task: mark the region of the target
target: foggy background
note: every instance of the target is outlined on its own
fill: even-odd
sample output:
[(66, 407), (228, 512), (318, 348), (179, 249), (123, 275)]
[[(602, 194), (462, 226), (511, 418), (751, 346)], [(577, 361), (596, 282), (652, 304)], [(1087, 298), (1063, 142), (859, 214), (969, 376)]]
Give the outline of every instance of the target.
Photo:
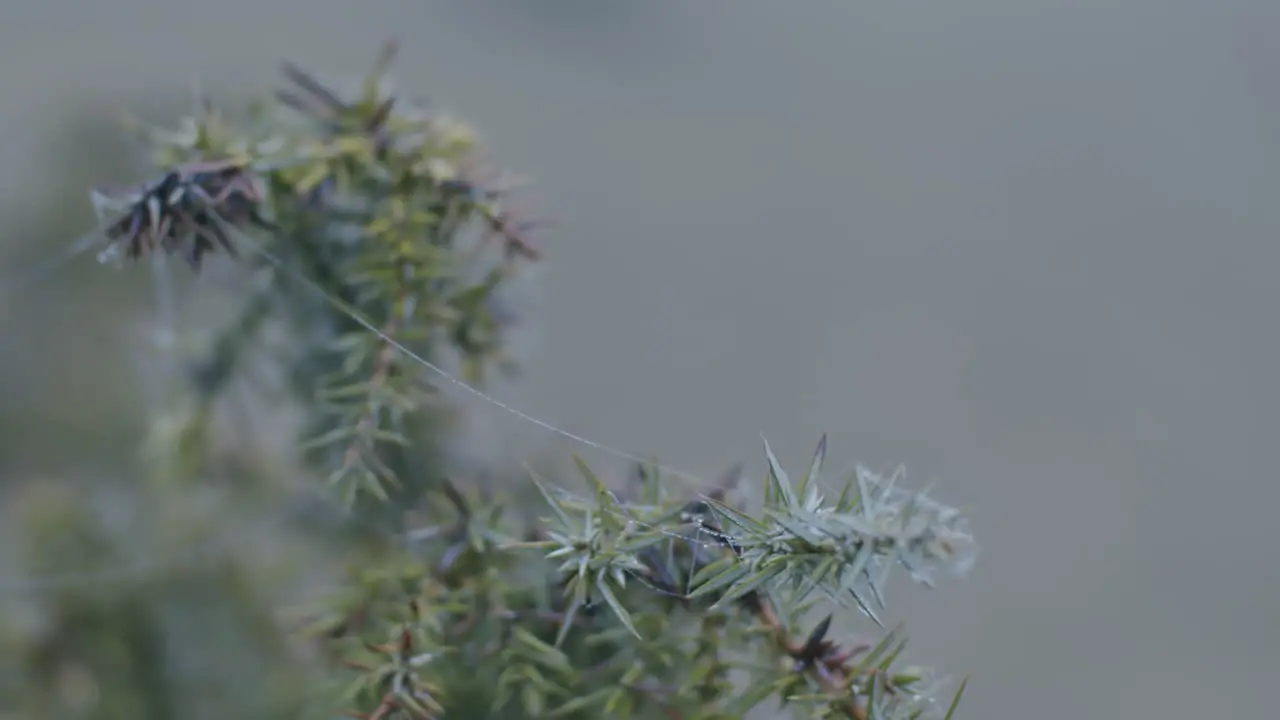
[[(707, 476), (742, 458), (758, 472), (762, 432), (786, 464), (803, 464), (824, 430), (837, 465), (858, 460), (882, 470), (906, 462), (909, 483), (971, 510), (982, 553), (970, 578), (932, 592), (904, 585), (889, 595), (892, 619), (906, 619), (912, 658), (973, 679), (961, 718), (1264, 717), (1280, 665), (1280, 563), (1276, 557), (1277, 309), (1280, 8), (1273, 0), (934, 0), (456, 0), (224, 0), (214, 3), (149, 0), (8, 0), (0, 13), (0, 278), (49, 256), (92, 224), (87, 185), (136, 179), (118, 147), (113, 112), (176, 101), (196, 77), (215, 93), (266, 91), (282, 58), (322, 73), (362, 73), (386, 36), (400, 39), (397, 80), (478, 126), (498, 162), (533, 178), (537, 209), (560, 223), (547, 237), (524, 379), (497, 393), (529, 412), (604, 442)], [(107, 470), (134, 453), (150, 291), (145, 267), (116, 274), (85, 258), (34, 290), (0, 301), (0, 473), (40, 473), (83, 464)], [(477, 426), (534, 447), (548, 438), (492, 411)], [(98, 127), (94, 156), (66, 138)]]

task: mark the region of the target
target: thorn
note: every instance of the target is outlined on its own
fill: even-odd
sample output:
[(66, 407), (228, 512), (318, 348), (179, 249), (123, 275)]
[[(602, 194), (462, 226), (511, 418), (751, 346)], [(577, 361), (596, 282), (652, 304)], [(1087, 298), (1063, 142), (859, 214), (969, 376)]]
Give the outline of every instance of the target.
[(804, 663), (811, 663), (823, 654), (825, 643), (824, 639), (832, 621), (832, 615), (829, 614), (812, 630), (805, 643), (798, 652), (798, 660)]
[(455, 485), (451, 478), (445, 477), (442, 484), (443, 491), (455, 508), (463, 518), (468, 518), (472, 515), (468, 504)]

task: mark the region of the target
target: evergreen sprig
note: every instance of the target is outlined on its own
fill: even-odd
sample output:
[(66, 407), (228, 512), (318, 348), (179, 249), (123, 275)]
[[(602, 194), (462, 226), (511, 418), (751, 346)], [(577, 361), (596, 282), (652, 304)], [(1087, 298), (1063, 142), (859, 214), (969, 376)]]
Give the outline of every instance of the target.
[[(322, 548), (320, 565), (341, 569), (341, 580), (281, 620), (276, 629), (295, 651), (274, 661), (299, 671), (294, 701), (271, 704), (271, 717), (444, 718), (659, 718), (735, 720), (770, 701), (807, 718), (895, 719), (952, 716), (960, 692), (944, 707), (935, 677), (901, 661), (905, 641), (897, 628), (873, 640), (834, 638), (832, 612), (856, 607), (878, 624), (885, 582), (895, 567), (927, 585), (937, 570), (965, 570), (974, 547), (959, 512), (860, 467), (835, 491), (824, 476), (825, 436), (800, 480), (792, 481), (766, 442), (768, 471), (754, 511), (730, 500), (728, 490), (683, 494), (654, 467), (639, 467), (636, 485), (618, 487), (575, 460), (586, 493), (571, 492), (553, 478), (513, 478), (503, 489), (451, 480), (437, 458), (447, 406), (421, 374), (447, 350), (461, 357), (466, 380), (480, 386), (493, 368), (508, 365), (504, 342), (509, 313), (497, 291), (538, 254), (527, 236), (532, 226), (509, 208), (510, 188), (481, 177), (474, 132), (409, 102), (385, 77), (395, 49), (389, 44), (355, 93), (337, 91), (295, 65), (284, 66), (287, 86), (236, 126), (206, 101), (175, 131), (149, 131), (159, 179), (129, 191), (95, 192), (94, 201), (105, 222), (106, 258), (136, 259), (161, 253), (183, 257), (198, 271), (211, 255), (227, 254), (258, 282), (193, 363), (174, 410), (156, 418), (150, 443), (161, 506), (183, 502), (228, 466), (216, 464), (211, 415), (232, 386), (266, 366), (280, 377), (305, 426), (295, 448), (308, 475), (346, 498), (352, 522), (371, 528), (372, 543), (330, 533), (323, 524), (289, 524), (277, 532)], [(111, 685), (111, 667), (62, 640), (53, 662), (42, 648), (36, 669), (74, 660), (122, 699), (109, 717), (130, 717), (127, 690)], [(137, 600), (113, 642), (146, 644), (163, 634)], [(252, 568), (255, 552), (226, 552), (227, 566)], [(288, 337), (283, 350), (264, 341), (269, 326)], [(93, 599), (71, 594), (57, 600), (77, 608)], [(160, 693), (153, 677), (142, 692)]]
[[(297, 303), (296, 279), (278, 271), (268, 280), (268, 291), (295, 316), (288, 323), (302, 336), (287, 375), (297, 380), (296, 398), (313, 406), (305, 449), (351, 502), (364, 492), (385, 500), (407, 471), (398, 449), (411, 442), (413, 419), (426, 398), (420, 369), (393, 344), (408, 346), (416, 356), (435, 357), (437, 346), (446, 345), (461, 354), (467, 379), (481, 381), (489, 365), (511, 366), (502, 342), (508, 314), (495, 290), (539, 254), (526, 235), (535, 223), (517, 218), (508, 207), (509, 186), (481, 178), (476, 135), (465, 125), (430, 113), (397, 93), (386, 75), (396, 47), (389, 43), (351, 99), (291, 63), (283, 66), (288, 88), (277, 92), (275, 102), (256, 106), (246, 127), (235, 128), (206, 98), (177, 130), (149, 130), (161, 179), (132, 192), (95, 192), (95, 206), (108, 221), (106, 259), (118, 256), (135, 259), (156, 250), (185, 257), (195, 269), (211, 253), (240, 254), (248, 232), (258, 231), (265, 250), (319, 284), (324, 297)], [(254, 323), (247, 317), (234, 324), (240, 328)]]

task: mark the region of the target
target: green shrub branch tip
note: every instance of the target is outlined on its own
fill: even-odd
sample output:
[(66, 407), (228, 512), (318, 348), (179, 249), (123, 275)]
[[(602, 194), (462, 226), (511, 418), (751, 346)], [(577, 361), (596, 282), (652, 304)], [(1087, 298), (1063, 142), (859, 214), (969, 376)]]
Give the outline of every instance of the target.
[[(905, 662), (903, 630), (881, 627), (887, 582), (897, 568), (920, 585), (967, 572), (977, 552), (963, 513), (861, 466), (842, 478), (827, 472), (825, 436), (801, 474), (791, 476), (765, 442), (767, 472), (758, 487), (715, 487), (691, 493), (657, 465), (639, 464), (630, 482), (601, 477), (586, 462), (482, 482), (452, 478), (441, 459), (454, 409), (421, 370), (452, 357), (467, 387), (482, 388), (494, 373), (515, 369), (507, 334), (523, 315), (501, 291), (542, 256), (533, 238), (541, 223), (519, 208), (517, 187), (483, 161), (477, 136), (467, 125), (414, 104), (387, 80), (395, 45), (388, 44), (364, 81), (341, 93), (288, 63), (282, 88), (234, 122), (204, 99), (176, 130), (146, 129), (158, 176), (140, 187), (93, 191), (103, 262), (178, 256), (196, 270), (224, 255), (251, 278), (222, 323), (175, 330), (202, 335), (187, 351), (185, 385), (155, 417), (146, 456), (152, 480), (136, 490), (157, 516), (249, 518), (267, 491), (276, 503), (293, 503), (298, 484), (343, 502), (340, 520), (308, 510), (268, 524), (273, 542), (233, 544), (218, 552), (216, 566), (186, 562), (149, 581), (106, 592), (66, 587), (46, 597), (47, 630), (20, 643), (24, 681), (11, 695), (34, 717), (66, 716), (73, 702), (88, 703), (100, 717), (178, 716), (196, 711), (244, 717), (515, 718), (726, 720), (777, 708), (803, 718), (897, 719), (952, 716), (960, 695), (929, 671)], [(288, 406), (297, 425), (279, 448), (290, 464), (253, 465), (228, 433), (228, 397), (249, 382), (266, 382), (252, 413)], [(86, 547), (112, 548), (122, 540), (99, 528), (93, 512), (49, 512), (32, 514), (32, 537), (82, 537)], [(177, 672), (156, 675), (156, 663), (235, 678), (237, 692), (203, 696)], [(198, 644), (175, 617), (217, 618), (218, 650)], [(185, 536), (158, 520), (133, 529), (166, 548)], [(303, 555), (285, 572), (268, 561), (287, 545)], [(67, 551), (46, 541), (30, 545), (33, 566), (49, 553)], [(324, 592), (298, 580), (299, 569), (327, 576)], [(73, 677), (95, 687), (92, 701), (68, 691)], [(306, 600), (281, 611), (280, 596)], [(55, 501), (80, 508), (74, 494)]]

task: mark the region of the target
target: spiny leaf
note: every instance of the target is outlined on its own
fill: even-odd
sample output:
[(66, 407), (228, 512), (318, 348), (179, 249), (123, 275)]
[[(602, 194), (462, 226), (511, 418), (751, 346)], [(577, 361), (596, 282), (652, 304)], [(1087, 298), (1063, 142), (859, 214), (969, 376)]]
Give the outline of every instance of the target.
[(898, 625), (884, 636), (881, 640), (862, 657), (858, 664), (858, 666), (862, 671), (875, 666), (884, 654), (894, 645), (899, 642), (902, 626)]
[(548, 717), (554, 718), (561, 717), (601, 704), (610, 696), (616, 692), (615, 688), (607, 686), (593, 692), (573, 698), (549, 713)]
[[(820, 479), (821, 472), (827, 450), (827, 436), (825, 433), (821, 436), (809, 469), (798, 485), (797, 492), (804, 494), (811, 490), (816, 494)], [(815, 509), (805, 507), (811, 512)]]
[(622, 511), (613, 494), (583, 459), (575, 454), (573, 459), (579, 471), (588, 482), (594, 491), (596, 498), (596, 507), (600, 508), (603, 522), (616, 527), (618, 520), (618, 516)]
[(737, 527), (745, 534), (758, 537), (765, 535), (769, 529), (765, 523), (737, 510), (718, 500), (711, 498), (706, 501), (721, 517)]
[(576, 527), (560, 500), (553, 495), (544, 484), (543, 480), (530, 466), (526, 465), (526, 470), (530, 473), (532, 480), (545, 500), (556, 516), (562, 527), (567, 530), (572, 530)]
[(559, 648), (563, 646), (565, 639), (572, 628), (578, 613), (584, 603), (575, 598), (570, 604), (559, 627), (555, 641), (555, 647)]
[(348, 440), (355, 436), (357, 432), (355, 427), (345, 425), (330, 430), (316, 437), (305, 441), (300, 444), (300, 448), (305, 451), (318, 449), (344, 441)]
[(570, 674), (573, 670), (569, 660), (559, 648), (544, 642), (522, 627), (516, 627), (515, 632), (516, 637), (533, 651), (538, 659), (545, 665), (553, 669)]
[(777, 564), (772, 567), (762, 570), (758, 570), (748, 576), (740, 579), (728, 589), (714, 607), (718, 608), (730, 601), (738, 599), (758, 589), (773, 580), (786, 569), (783, 564)]
[(699, 583), (687, 596), (691, 599), (702, 597), (739, 582), (749, 571), (739, 563), (727, 558), (722, 564), (717, 564), (713, 575), (712, 570), (704, 574)]
[(634, 625), (630, 614), (615, 595), (609, 585), (607, 578), (602, 575), (596, 584), (597, 588), (614, 613), (627, 629), (637, 638), (642, 638)]
[(781, 499), (783, 506), (788, 509), (798, 509), (798, 503), (789, 478), (771, 449), (767, 440), (764, 440), (764, 448), (769, 467), (769, 484), (773, 491), (770, 495)]
[(942, 720), (952, 720), (953, 716), (957, 709), (969, 682), (969, 678), (965, 678), (961, 683), (954, 696)]

